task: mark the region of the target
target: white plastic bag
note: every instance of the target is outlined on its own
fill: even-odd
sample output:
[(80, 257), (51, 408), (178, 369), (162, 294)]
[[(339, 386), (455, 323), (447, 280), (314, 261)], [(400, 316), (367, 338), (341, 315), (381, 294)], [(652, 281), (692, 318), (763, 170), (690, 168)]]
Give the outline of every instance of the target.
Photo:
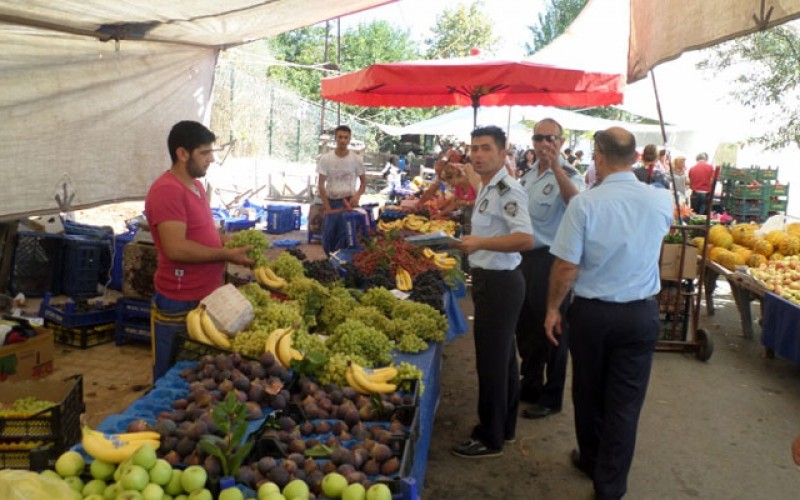
[(207, 312), (222, 331), (231, 336), (235, 336), (235, 334), (244, 329), (254, 318), (254, 311), (252, 305), (247, 298), (238, 291), (234, 285), (229, 283), (219, 288), (203, 299), (201, 302), (206, 308)]
[(768, 218), (760, 228), (754, 232), (755, 235), (763, 237), (769, 233), (769, 232), (777, 230), (782, 231), (785, 229), (786, 219), (786, 215), (782, 214), (777, 214)]

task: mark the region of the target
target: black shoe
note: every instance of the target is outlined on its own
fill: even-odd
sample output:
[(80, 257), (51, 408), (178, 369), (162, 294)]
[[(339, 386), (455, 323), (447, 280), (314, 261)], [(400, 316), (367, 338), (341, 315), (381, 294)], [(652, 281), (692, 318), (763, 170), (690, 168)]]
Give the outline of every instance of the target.
[(530, 419), (538, 419), (546, 417), (560, 412), (562, 410), (552, 408), (538, 404), (534, 404), (529, 408), (523, 410), (521, 414), (523, 418)]
[(511, 437), (509, 438), (505, 438), (504, 440), (504, 444), (512, 445), (516, 443), (516, 439), (515, 437)]
[(590, 479), (593, 479), (593, 467), (586, 463), (582, 458), (578, 449), (573, 449), (570, 454), (570, 458), (573, 466), (579, 470)]
[(451, 452), (455, 455), (464, 458), (485, 458), (501, 456), (504, 452), (500, 450), (491, 449), (478, 440), (470, 439), (462, 443), (451, 448)]

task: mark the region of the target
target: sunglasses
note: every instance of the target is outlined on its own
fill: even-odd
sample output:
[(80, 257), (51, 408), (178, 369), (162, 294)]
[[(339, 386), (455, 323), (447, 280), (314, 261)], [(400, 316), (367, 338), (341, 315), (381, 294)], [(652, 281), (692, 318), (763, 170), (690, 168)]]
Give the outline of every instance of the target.
[(555, 140), (559, 138), (559, 136), (554, 134), (533, 134), (532, 138), (534, 142), (540, 142), (545, 141), (550, 143), (555, 142)]

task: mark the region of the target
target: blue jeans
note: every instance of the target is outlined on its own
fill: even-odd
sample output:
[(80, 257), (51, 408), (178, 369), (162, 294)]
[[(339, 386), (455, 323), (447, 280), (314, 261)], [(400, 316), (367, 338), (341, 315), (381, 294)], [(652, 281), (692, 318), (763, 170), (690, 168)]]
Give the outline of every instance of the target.
[(178, 334), (186, 331), (185, 319), (188, 312), (197, 307), (200, 301), (181, 301), (170, 299), (157, 292), (153, 297), (151, 305), (151, 320), (152, 338), (151, 342), (153, 353), (153, 383), (163, 376), (170, 368), (173, 354), (175, 339)]
[[(343, 248), (347, 248), (346, 228), (344, 216), (344, 212), (338, 212), (340, 213), (326, 214), (324, 218), (322, 241), (325, 253), (329, 254)], [(329, 200), (330, 208), (334, 210), (345, 208), (344, 198), (337, 200)]]

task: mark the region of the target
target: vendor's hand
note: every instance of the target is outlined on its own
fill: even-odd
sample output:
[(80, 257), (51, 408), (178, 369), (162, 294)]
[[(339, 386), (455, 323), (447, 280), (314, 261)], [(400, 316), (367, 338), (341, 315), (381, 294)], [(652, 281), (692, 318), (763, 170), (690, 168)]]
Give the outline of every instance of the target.
[(253, 248), (251, 245), (244, 245), (246, 246), (227, 248), (226, 256), (225, 260), (232, 263), (245, 266), (252, 266), (255, 262), (247, 256), (247, 252)]
[(800, 466), (800, 433), (795, 439), (792, 444), (792, 453), (793, 459), (796, 464)]
[(556, 335), (560, 336), (562, 334), (561, 329), (561, 315), (559, 310), (550, 310), (548, 309), (545, 320), (544, 325), (545, 332), (548, 339), (553, 345), (558, 346), (559, 342), (556, 337)]
[(477, 251), (482, 249), (483, 238), (481, 237), (470, 235), (466, 235), (461, 238), (461, 242), (453, 246), (460, 250), (469, 255)]
[(550, 169), (556, 168), (560, 168), (560, 152), (558, 149), (559, 140), (555, 142), (543, 141), (541, 145), (536, 151), (537, 158), (542, 166), (543, 165)]
[(356, 194), (352, 196), (351, 196), (349, 200), (350, 206), (351, 208), (360, 206), (359, 205), (360, 199), (360, 194)]

